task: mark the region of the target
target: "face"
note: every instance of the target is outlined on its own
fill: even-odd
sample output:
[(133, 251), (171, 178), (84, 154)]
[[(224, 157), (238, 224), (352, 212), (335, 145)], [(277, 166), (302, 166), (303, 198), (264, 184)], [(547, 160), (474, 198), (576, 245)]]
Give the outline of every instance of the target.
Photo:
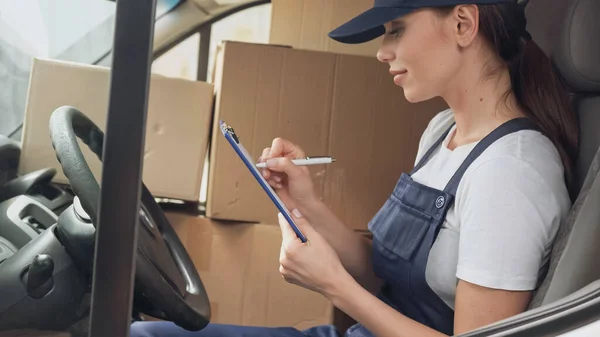
[(455, 25), (452, 19), (452, 15), (442, 16), (431, 10), (426, 9), (411, 13), (385, 25), (386, 31), (377, 55), (378, 60), (388, 64), (395, 84), (403, 88), (406, 99), (411, 102), (418, 102), (441, 96), (452, 84), (461, 67), (460, 50), (453, 36)]

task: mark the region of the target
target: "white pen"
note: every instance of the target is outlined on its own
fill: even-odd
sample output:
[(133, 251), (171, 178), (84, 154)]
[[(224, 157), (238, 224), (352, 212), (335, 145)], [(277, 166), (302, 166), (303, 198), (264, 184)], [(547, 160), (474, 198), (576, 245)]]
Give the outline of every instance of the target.
[[(320, 156), (318, 157), (307, 157), (304, 159), (293, 159), (292, 161), (295, 165), (302, 166), (312, 165), (325, 164), (329, 164), (335, 162), (335, 158), (326, 156)], [(258, 168), (266, 168), (266, 162), (261, 162), (263, 163), (257, 163), (256, 166)]]

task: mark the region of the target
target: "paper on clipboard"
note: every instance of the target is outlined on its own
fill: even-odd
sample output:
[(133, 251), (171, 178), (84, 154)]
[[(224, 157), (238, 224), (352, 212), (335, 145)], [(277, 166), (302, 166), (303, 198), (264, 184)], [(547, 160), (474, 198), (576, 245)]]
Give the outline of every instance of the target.
[(272, 188), (264, 178), (255, 165), (255, 163), (240, 141), (238, 135), (236, 135), (234, 129), (221, 120), (219, 123), (220, 129), (223, 134), (245, 165), (249, 170), (278, 209), (285, 218), (301, 241), (304, 243), (308, 240), (299, 229), (293, 220), (288, 210)]

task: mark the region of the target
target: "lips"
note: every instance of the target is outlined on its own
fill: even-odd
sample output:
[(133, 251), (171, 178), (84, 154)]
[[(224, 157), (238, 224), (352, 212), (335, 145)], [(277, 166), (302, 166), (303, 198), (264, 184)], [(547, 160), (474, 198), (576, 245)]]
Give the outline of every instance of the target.
[(402, 80), (406, 75), (409, 72), (405, 69), (395, 70), (391, 70), (390, 68), (390, 73), (393, 77), (394, 83), (397, 85), (401, 85)]
[(398, 75), (402, 75), (408, 72), (407, 71), (406, 69), (401, 69), (399, 70), (391, 70), (389, 71), (391, 75), (395, 76)]

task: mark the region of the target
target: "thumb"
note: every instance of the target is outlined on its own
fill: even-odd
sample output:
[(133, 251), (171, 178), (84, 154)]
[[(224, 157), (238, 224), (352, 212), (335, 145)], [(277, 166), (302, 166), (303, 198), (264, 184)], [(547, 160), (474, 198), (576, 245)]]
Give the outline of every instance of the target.
[(306, 234), (313, 231), (313, 228), (309, 222), (302, 215), (299, 211), (298, 209), (294, 209), (291, 213), (293, 221), (297, 225), (298, 229), (299, 229)]
[(289, 158), (283, 157), (276, 158), (272, 158), (266, 161), (267, 168), (273, 171), (278, 172), (282, 172), (286, 174), (289, 178), (294, 179), (301, 176), (304, 173), (301, 168), (293, 163)]
[(296, 234), (289, 223), (285, 218), (282, 213), (278, 213), (278, 221), (280, 226), (283, 242), (295, 240), (297, 238)]
[[(310, 244), (310, 238), (316, 239), (319, 235), (307, 219), (302, 216), (298, 209), (294, 209), (291, 213), (292, 218), (297, 227), (306, 239), (306, 244)], [(290, 230), (296, 235), (294, 231), (290, 226)]]
[[(313, 234), (314, 230), (310, 224), (300, 213), (296, 208), (291, 213), (291, 217), (294, 223), (302, 233), (307, 238)], [(298, 236), (292, 227), (289, 223), (281, 213), (279, 213), (279, 223), (281, 230), (283, 239), (287, 241), (294, 240), (299, 240)]]

